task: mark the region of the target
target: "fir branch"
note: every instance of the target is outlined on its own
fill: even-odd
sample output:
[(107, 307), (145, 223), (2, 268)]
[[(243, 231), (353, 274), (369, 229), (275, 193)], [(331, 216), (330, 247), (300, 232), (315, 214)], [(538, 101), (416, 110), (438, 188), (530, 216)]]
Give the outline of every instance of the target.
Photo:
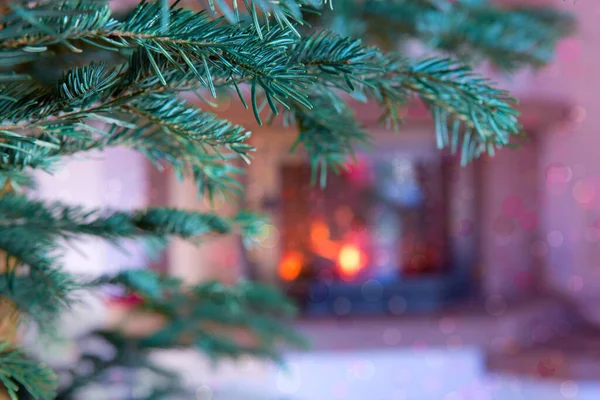
[(47, 50), (48, 46), (60, 43), (71, 51), (80, 52), (82, 51), (70, 42), (82, 37), (84, 32), (91, 32), (114, 29), (118, 21), (111, 18), (111, 11), (107, 1), (91, 1), (63, 0), (65, 1), (33, 2), (23, 2), (11, 5), (13, 12), (0, 18), (0, 24), (3, 28), (0, 34), (0, 49), (21, 49), (26, 53), (41, 53)]
[[(279, 360), (273, 346), (275, 340), (298, 346), (306, 345), (304, 340), (288, 328), (283, 327), (277, 320), (281, 318), (288, 318), (294, 315), (295, 309), (286, 299), (284, 295), (264, 285), (248, 282), (229, 287), (219, 282), (206, 282), (187, 288), (180, 279), (170, 277), (166, 277), (147, 270), (130, 270), (113, 277), (104, 277), (96, 281), (97, 285), (110, 284), (120, 286), (141, 299), (139, 310), (161, 313), (170, 321), (160, 330), (140, 339), (135, 339), (135, 349), (142, 350), (186, 346), (194, 346), (211, 356), (225, 356), (236, 357), (247, 354), (264, 356)], [(127, 339), (120, 332), (101, 332), (106, 339), (117, 344)], [(234, 327), (247, 332), (253, 338), (250, 343), (241, 343), (236, 340)], [(222, 328), (227, 328), (229, 333), (223, 334)]]
[[(11, 137), (10, 139), (4, 138), (0, 139), (0, 175), (5, 176), (18, 175), (27, 173), (24, 169), (31, 168), (38, 168), (47, 171), (52, 171), (52, 169), (60, 160), (60, 146), (59, 150), (37, 145), (27, 138), (24, 139)], [(40, 137), (44, 140), (44, 136)]]
[[(90, 65), (72, 69), (66, 72), (61, 80), (57, 82), (54, 88), (48, 88), (40, 87), (34, 84), (26, 85), (18, 84), (1, 88), (5, 98), (0, 100), (0, 127), (2, 135), (6, 138), (17, 138), (25, 141), (29, 140), (39, 145), (45, 145), (51, 147), (57, 146), (50, 140), (31, 139), (31, 131), (45, 133), (56, 137), (64, 135), (59, 129), (63, 126), (67, 126), (65, 132), (72, 134), (67, 128), (84, 118), (87, 114), (109, 110), (113, 102), (121, 100), (121, 98), (112, 96), (115, 87), (119, 81), (119, 74), (102, 63), (96, 65), (93, 61)], [(28, 138), (24, 137), (23, 132), (27, 132)]]
[[(96, 140), (85, 142), (85, 149), (100, 148), (111, 146), (124, 146), (137, 150), (147, 158), (160, 170), (171, 168), (180, 179), (190, 174), (198, 186), (199, 193), (207, 196), (212, 199), (218, 194), (226, 195), (232, 192), (237, 193), (242, 188), (236, 178), (244, 171), (233, 164), (236, 159), (250, 157), (244, 151), (253, 149), (237, 140), (249, 134), (238, 127), (230, 125), (227, 131), (232, 133), (228, 136), (233, 139), (231, 144), (224, 142), (222, 148), (212, 148), (202, 141), (203, 136), (214, 137), (213, 141), (227, 139), (228, 135), (224, 135), (220, 138), (214, 134), (222, 131), (198, 131), (186, 136), (167, 134), (161, 125), (142, 121), (138, 128), (129, 128), (113, 124), (105, 135)], [(212, 125), (224, 128), (226, 123), (215, 120), (212, 114), (200, 113), (196, 116), (206, 119), (208, 128)], [(63, 152), (76, 152), (81, 150), (82, 141), (69, 141), (64, 147)], [(232, 146), (238, 152), (223, 151)], [(194, 120), (185, 122), (193, 124)]]
[[(89, 29), (89, 25), (65, 18), (63, 22), (68, 25), (58, 29), (72, 35), (61, 40), (86, 40), (91, 45), (99, 41), (102, 48), (113, 46), (115, 50), (122, 48), (136, 50), (129, 71), (123, 78), (121, 92), (133, 91), (132, 84), (139, 89), (139, 84), (149, 84), (140, 75), (150, 69), (163, 87), (167, 84), (165, 74), (176, 70), (192, 72), (195, 79), (215, 92), (210, 69), (224, 71), (226, 76), (241, 79), (251, 78), (253, 84), (266, 89), (273, 99), (283, 104), (287, 97), (309, 106), (299, 88), (310, 81), (299, 66), (293, 66), (287, 63), (287, 49), (296, 39), (287, 31), (278, 27), (271, 27), (259, 38), (251, 26), (241, 24), (230, 26), (208, 17), (206, 13), (196, 13), (176, 6), (170, 9), (169, 25), (165, 30), (155, 17), (160, 11), (160, 3), (150, 2), (139, 6), (125, 22), (119, 23), (110, 22), (105, 29)], [(28, 40), (40, 39), (40, 43), (30, 42), (24, 43), (7, 40), (0, 41), (0, 48), (13, 53), (16, 48), (46, 46), (47, 33), (32, 35)], [(156, 88), (156, 81), (151, 81), (152, 87), (143, 86), (147, 93)], [(86, 13), (76, 15), (87, 18)], [(61, 22), (52, 20), (53, 25)]]
[[(38, 263), (25, 274), (22, 273), (16, 276), (6, 275), (0, 275), (0, 293), (9, 298), (16, 304), (20, 312), (24, 313), (32, 321), (38, 324), (42, 331), (53, 331), (57, 328), (56, 323), (59, 316), (77, 300), (77, 293), (86, 286), (78, 282), (68, 273), (55, 266), (45, 265)], [(16, 260), (16, 256), (11, 261)]]
[[(509, 145), (512, 136), (519, 133), (518, 113), (513, 106), (516, 101), (508, 96), (507, 92), (496, 88), (487, 80), (472, 72), (471, 68), (454, 60), (442, 58), (430, 58), (416, 61), (408, 60), (393, 53), (381, 54), (377, 50), (328, 32), (322, 32), (298, 45), (294, 53), (294, 59), (306, 64), (311, 73), (315, 65), (319, 72), (319, 84), (313, 85), (314, 95), (321, 98), (321, 110), (326, 106), (335, 109), (340, 117), (340, 101), (329, 94), (327, 86), (333, 84), (335, 88), (346, 91), (360, 98), (377, 100), (384, 109), (384, 118), (399, 123), (398, 107), (402, 106), (413, 96), (418, 96), (428, 105), (434, 118), (439, 148), (450, 147), (455, 153), (460, 146), (463, 164), (485, 152), (493, 154), (495, 148)], [(310, 124), (311, 153), (318, 154), (319, 135), (315, 132), (331, 132), (331, 124), (327, 124), (327, 118), (318, 118), (318, 111), (305, 112), (301, 110), (294, 111), (305, 120), (313, 118)], [(356, 139), (363, 138), (356, 127), (352, 128), (346, 123), (348, 134), (337, 136)], [(352, 141), (347, 141), (345, 146), (338, 147), (338, 152), (348, 154)], [(321, 143), (329, 145), (337, 142), (330, 136), (324, 135)], [(312, 45), (321, 50), (315, 54), (306, 49)], [(304, 141), (302, 131), (306, 127), (302, 126), (299, 140)], [(346, 113), (346, 120), (351, 120), (352, 116)]]
[(0, 188), (2, 188), (9, 183), (10, 183), (13, 189), (17, 191), (24, 189), (36, 189), (36, 184), (35, 179), (29, 174), (18, 171), (6, 171), (0, 170)]
[(305, 65), (309, 74), (315, 74), (318, 80), (312, 87), (313, 92), (310, 102), (318, 105), (308, 112), (297, 104), (292, 104), (292, 111), (301, 132), (295, 144), (302, 143), (307, 149), (315, 171), (321, 169), (321, 184), (325, 184), (325, 172), (329, 167), (335, 169), (344, 165), (354, 146), (363, 143), (366, 137), (341, 99), (331, 91), (331, 86), (363, 100), (369, 99), (376, 100), (384, 110), (383, 120), (395, 123), (401, 122), (398, 111), (411, 97), (417, 96), (428, 105), (434, 119), (439, 148), (450, 147), (454, 153), (460, 149), (463, 165), (484, 152), (494, 154), (495, 148), (509, 145), (512, 137), (519, 134), (518, 113), (513, 106), (515, 100), (509, 97), (507, 92), (496, 88), (487, 80), (472, 72), (469, 67), (451, 59), (435, 58), (411, 61), (392, 53), (383, 55), (373, 48), (364, 46), (357, 40), (351, 40), (324, 30), (299, 42), (291, 51), (291, 60)]
[[(0, 170), (21, 170), (26, 167), (50, 169), (62, 156), (109, 146), (126, 145), (140, 150), (156, 163), (165, 163), (173, 165), (182, 176), (190, 165), (202, 191), (212, 196), (218, 191), (235, 188), (230, 182), (217, 180), (238, 173), (236, 169), (222, 164), (230, 155), (219, 155), (224, 149), (248, 161), (253, 148), (245, 143), (251, 133), (226, 121), (219, 120), (213, 115), (187, 106), (185, 102), (169, 94), (161, 94), (159, 89), (153, 94), (145, 94), (150, 88), (133, 92), (123, 92), (111, 97), (112, 89), (116, 83), (117, 75), (102, 65), (92, 66), (71, 70), (59, 84), (53, 96), (43, 93), (27, 101), (41, 106), (37, 113), (38, 121), (27, 120), (18, 126), (5, 126), (0, 138), (4, 139), (0, 144), (4, 157), (0, 163)], [(94, 122), (109, 123), (108, 129), (103, 129)], [(19, 132), (32, 132), (43, 133), (25, 136)], [(100, 88), (103, 96), (100, 102), (96, 93)], [(13, 105), (14, 110), (22, 109), (19, 103)], [(51, 118), (46, 118), (59, 110), (64, 110)], [(48, 102), (47, 98), (57, 98), (56, 102)]]
[[(164, 208), (157, 208), (128, 212), (103, 212), (98, 210), (66, 205), (59, 202), (48, 202), (32, 200), (21, 195), (7, 194), (0, 198), (0, 248), (24, 261), (28, 256), (15, 247), (21, 239), (24, 243), (30, 235), (35, 235), (44, 242), (60, 238), (69, 240), (82, 235), (89, 235), (114, 241), (118, 239), (147, 237), (166, 238), (170, 236), (176, 236), (186, 239), (197, 238), (211, 233), (218, 234), (228, 234), (245, 229), (240, 224), (249, 219), (244, 212), (245, 218), (225, 218), (212, 213), (204, 213)], [(2, 246), (9, 241), (15, 245)], [(40, 262), (24, 263), (36, 265)], [(255, 214), (253, 221), (257, 220)]]
[(31, 82), (10, 82), (0, 86), (0, 114), (1, 128), (3, 132), (18, 129), (12, 125), (24, 120), (33, 120), (39, 118), (47, 105), (48, 91)]
[[(307, 94), (297, 91), (298, 83), (317, 79), (320, 84), (312, 87), (315, 97), (328, 85), (352, 92), (358, 84), (364, 91), (382, 103), (390, 115), (394, 116), (395, 108), (413, 92), (434, 105), (433, 113), (437, 117), (456, 120), (477, 131), (481, 137), (490, 138), (499, 137), (495, 144), (506, 144), (507, 131), (514, 131), (515, 121), (510, 108), (504, 99), (505, 93), (494, 89), (449, 60), (427, 60), (419, 64), (412, 65), (392, 55), (383, 58), (374, 49), (362, 46), (359, 41), (344, 39), (326, 31), (293, 44), (285, 39), (283, 48), (275, 35), (273, 39), (278, 50), (265, 53), (264, 59), (258, 58), (259, 68), (252, 67), (247, 60), (234, 54), (245, 54), (242, 48), (226, 49), (214, 60), (234, 61), (232, 70), (225, 71), (229, 76), (224, 82), (235, 83), (234, 72), (240, 81), (251, 82), (253, 111), (260, 123), (256, 86), (260, 87), (273, 113), (278, 113), (274, 100), (295, 110), (299, 107), (312, 108)], [(160, 78), (164, 72), (179, 74), (181, 69), (174, 58), (164, 51), (156, 59), (143, 52), (137, 52), (122, 84), (130, 90), (118, 89), (116, 97), (111, 101), (112, 109), (122, 107), (124, 111), (132, 111), (147, 117), (169, 131), (182, 133), (182, 116), (196, 115), (195, 110), (187, 109), (180, 102), (175, 109), (182, 111), (178, 115), (164, 106), (151, 108), (159, 115), (150, 115), (134, 105), (136, 101), (142, 103), (153, 100), (153, 96), (143, 94), (153, 86), (135, 88), (141, 76), (155, 76), (150, 85), (164, 84), (164, 77)], [(41, 122), (36, 125), (48, 131), (65, 129), (70, 136), (81, 131), (72, 127), (73, 123), (84, 116), (109, 110), (105, 107), (94, 106), (62, 114), (55, 120)], [(238, 130), (225, 145), (245, 158), (248, 146), (242, 143), (245, 136)], [(216, 163), (208, 163), (208, 167), (193, 165), (193, 173), (199, 182), (216, 180), (217, 175), (208, 170)], [(116, 77), (114, 73), (109, 74), (100, 68), (78, 69), (66, 77), (89, 73), (88, 82), (94, 82), (94, 77), (101, 76)], [(81, 79), (66, 79), (59, 86), (61, 93), (81, 93)], [(492, 151), (493, 147), (483, 149), (482, 145), (467, 143), (465, 160), (472, 158), (483, 150)], [(191, 61), (186, 67), (180, 82), (189, 80), (198, 73)], [(205, 86), (214, 87), (209, 67), (203, 57), (205, 78), (196, 75), (197, 80), (211, 82)], [(164, 117), (174, 115), (178, 124), (171, 123)], [(443, 139), (443, 126), (448, 121), (438, 125), (438, 132)], [(197, 120), (201, 125), (211, 122), (204, 117)], [(167, 99), (168, 104), (176, 105), (177, 99)], [(185, 124), (190, 131), (199, 125)], [(67, 96), (69, 100), (79, 100), (79, 96)], [(289, 87), (281, 78), (291, 79)]]
[(20, 348), (15, 347), (6, 342), (0, 342), (0, 380), (6, 388), (12, 400), (17, 400), (19, 384), (23, 386), (35, 399), (48, 400), (54, 399), (57, 391), (58, 381), (54, 372), (45, 365), (27, 357)]
[[(532, 6), (502, 7), (493, 5), (490, 1), (464, 1), (396, 0), (389, 2), (369, 0), (351, 10), (349, 19), (365, 22), (363, 33), (385, 42), (394, 43), (401, 37), (413, 37), (419, 39), (431, 48), (443, 50), (468, 61), (490, 60), (498, 66), (509, 71), (528, 66), (540, 67), (552, 61), (558, 41), (574, 33), (575, 25), (573, 16), (549, 7)], [(352, 25), (351, 21), (346, 20), (346, 24)]]
[[(297, 63), (306, 67), (308, 73), (317, 77), (319, 84), (332, 83), (340, 89), (354, 91), (353, 85), (354, 77), (379, 71), (382, 67), (373, 63), (373, 58), (378, 56), (379, 52), (376, 48), (363, 45), (361, 40), (338, 35), (328, 30), (321, 30), (299, 40), (292, 48), (290, 54), (290, 63)], [(342, 84), (336, 82), (336, 78), (342, 78)]]
[[(26, 168), (38, 168), (50, 171), (57, 165), (64, 156), (96, 149), (103, 149), (108, 147), (123, 146), (137, 150), (150, 160), (160, 171), (171, 167), (180, 179), (189, 174), (193, 177), (201, 194), (206, 194), (211, 198), (218, 194), (225, 194), (241, 190), (236, 177), (244, 171), (232, 163), (243, 154), (211, 151), (201, 139), (194, 141), (194, 135), (184, 137), (166, 134), (162, 127), (156, 124), (141, 121), (140, 127), (133, 128), (119, 120), (104, 131), (85, 124), (74, 125), (64, 125), (63, 129), (71, 129), (79, 135), (88, 135), (76, 140), (73, 133), (61, 139), (56, 149), (33, 145), (29, 142), (12, 139), (4, 142), (11, 147), (3, 150), (4, 156), (0, 162), (0, 174), (4, 173), (15, 174)], [(238, 151), (243, 150), (245, 146), (240, 143), (235, 146)], [(93, 119), (106, 119), (101, 115), (93, 115)], [(48, 140), (45, 135), (41, 135), (40, 140)], [(215, 118), (210, 114), (206, 114), (207, 119)], [(232, 126), (233, 131), (238, 129)]]
[[(108, 5), (100, 6), (86, 2), (66, 0), (60, 6), (46, 7), (34, 7), (29, 10), (9, 15), (3, 22), (7, 25), (0, 37), (0, 50), (30, 49), (35, 48), (44, 49), (51, 45), (62, 43), (72, 50), (76, 47), (71, 42), (84, 40), (89, 45), (115, 50), (142, 47), (156, 54), (171, 54), (182, 53), (193, 59), (200, 57), (217, 56), (220, 51), (230, 46), (245, 46), (257, 48), (252, 42), (264, 41), (268, 50), (269, 36), (277, 35), (292, 38), (284, 27), (260, 28), (262, 33), (259, 37), (253, 28), (247, 24), (228, 25), (221, 19), (212, 19), (206, 11), (196, 12), (174, 5), (168, 11), (167, 26), (163, 26), (163, 21), (158, 17), (163, 10), (159, 1), (142, 2), (122, 23), (112, 19)], [(54, 27), (55, 35), (50, 34), (45, 27)], [(23, 12), (29, 15), (28, 20), (22, 17)], [(29, 32), (28, 36), (23, 36), (19, 31)], [(61, 13), (67, 14), (61, 19)], [(279, 46), (286, 44), (282, 42)]]
[(167, 135), (174, 135), (191, 143), (197, 142), (201, 146), (210, 146), (214, 149), (225, 148), (239, 155), (249, 163), (249, 152), (255, 149), (246, 143), (251, 133), (227, 121), (219, 120), (213, 115), (188, 106), (185, 101), (169, 95), (149, 95), (138, 99), (124, 106), (123, 110), (137, 114), (160, 127)]
[[(506, 144), (509, 133), (518, 133), (517, 113), (510, 104), (516, 101), (509, 97), (507, 92), (494, 87), (490, 81), (475, 74), (470, 67), (451, 59), (435, 57), (414, 61), (408, 60), (393, 53), (382, 54), (373, 48), (361, 45), (360, 41), (349, 39), (324, 31), (301, 42), (293, 51), (293, 59), (307, 66), (320, 68), (319, 82), (329, 83), (333, 77), (342, 77), (346, 85), (338, 83), (335, 86), (351, 93), (357, 90), (377, 101), (386, 108), (387, 113), (393, 115), (393, 108), (404, 103), (412, 95), (416, 95), (437, 108), (433, 113), (444, 112), (450, 117), (456, 118), (483, 137), (500, 144)], [(328, 90), (317, 85), (312, 85), (316, 93), (324, 93)], [(328, 105), (335, 108), (338, 103), (333, 97)]]
[[(111, 89), (117, 84), (118, 71), (108, 69), (104, 64), (96, 64), (93, 62), (89, 65), (72, 69), (67, 72), (62, 80), (57, 86), (58, 95), (65, 100), (72, 101), (77, 100), (81, 105), (77, 108), (81, 108), (88, 104), (98, 100), (98, 97), (102, 94), (106, 97), (106, 93), (110, 93)], [(60, 108), (64, 111), (64, 106)]]
[[(44, 232), (23, 228), (19, 226), (13, 227), (3, 226), (0, 230), (0, 249), (4, 250), (6, 268), (0, 276), (0, 293), (10, 298), (18, 305), (20, 310), (25, 312), (43, 328), (50, 329), (58, 314), (74, 301), (73, 293), (81, 287), (70, 274), (63, 272), (60, 268), (60, 258), (57, 253), (56, 244), (52, 238)], [(0, 200), (11, 197), (10, 193), (6, 194)]]
[[(20, 96), (20, 102), (5, 101), (3, 119), (19, 122), (15, 125), (3, 125), (5, 169), (31, 167), (49, 168), (56, 156), (100, 147), (111, 142), (116, 145), (114, 140), (89, 141), (89, 132), (102, 133), (98, 129), (89, 126), (85, 119), (93, 118), (102, 119), (114, 112), (135, 110), (166, 128), (164, 106), (161, 115), (149, 115), (139, 108), (134, 108), (133, 102), (147, 106), (148, 101), (167, 88), (163, 86), (165, 75), (185, 83), (194, 80), (214, 88), (210, 70), (216, 69), (231, 82), (237, 80), (251, 80), (254, 86), (262, 87), (270, 98), (283, 104), (287, 97), (305, 106), (310, 106), (298, 85), (310, 80), (299, 66), (291, 66), (286, 61), (286, 46), (293, 42), (279, 29), (271, 29), (262, 42), (248, 34), (250, 38), (242, 44), (223, 51), (210, 58), (188, 55), (180, 49), (172, 54), (160, 47), (155, 57), (148, 52), (136, 51), (124, 73), (117, 74), (101, 65), (85, 67), (70, 71), (57, 86), (57, 93), (31, 90), (32, 96)], [(206, 144), (198, 140), (191, 144), (188, 136), (184, 144), (190, 154), (194, 151), (203, 155), (202, 159), (196, 157), (191, 167), (193, 175), (199, 183), (199, 187), (212, 195), (218, 190), (236, 189), (233, 175), (238, 173), (237, 169), (227, 165), (216, 155), (208, 154), (203, 148), (203, 144), (210, 145), (211, 139), (206, 137)], [(225, 141), (224, 146), (248, 160), (247, 152), (252, 149), (242, 142), (247, 136), (238, 128), (216, 121), (208, 114), (197, 114), (197, 124), (219, 128), (218, 132)], [(187, 162), (191, 157), (186, 157), (177, 169), (180, 175), (191, 164)], [(31, 139), (38, 144), (59, 149), (55, 150), (41, 149), (28, 143)], [(196, 113), (192, 110), (183, 108), (181, 103), (177, 108), (189, 116)], [(95, 88), (99, 84), (104, 96), (97, 101)], [(25, 137), (22, 132), (39, 131), (41, 135)], [(255, 95), (252, 102), (257, 116), (257, 100)], [(230, 126), (232, 134), (226, 135), (223, 130)], [(199, 127), (188, 122), (187, 130)], [(200, 61), (203, 66), (201, 70), (194, 65)], [(215, 183), (218, 178), (225, 178), (222, 183)], [(200, 132), (194, 135), (197, 139), (203, 137)], [(172, 104), (178, 100), (168, 99)], [(23, 107), (25, 101), (30, 108)]]
[[(260, 19), (272, 17), (281, 29), (288, 29), (298, 36), (300, 35), (297, 29), (297, 25), (304, 25), (302, 11), (304, 7), (315, 8), (321, 8), (323, 4), (333, 4), (333, 0), (302, 0), (298, 1), (288, 0), (276, 1), (278, 2), (263, 0), (244, 0), (243, 2), (246, 10), (249, 15), (247, 19), (251, 21), (257, 32), (258, 36), (262, 38), (265, 28), (260, 26)], [(200, 3), (208, 3), (210, 9), (214, 10), (218, 9), (226, 16), (229, 21), (236, 22), (243, 18), (240, 14), (238, 6), (238, 0), (233, 0), (231, 8), (226, 2), (220, 0), (207, 0)]]
[(507, 92), (495, 88), (485, 79), (473, 73), (469, 67), (450, 59), (431, 58), (416, 62), (412, 62), (390, 55), (381, 60), (385, 68), (382, 73), (364, 78), (366, 91), (379, 100), (386, 108), (387, 116), (395, 117), (395, 108), (405, 102), (407, 93), (419, 96), (430, 108), (435, 120), (439, 148), (449, 147), (455, 152), (460, 145), (463, 165), (485, 151), (493, 155), (495, 147), (509, 146), (512, 135), (520, 134), (520, 126), (517, 119), (518, 113), (513, 106), (516, 100), (509, 97)]
[(207, 214), (162, 208), (130, 212), (115, 212), (109, 213), (65, 205), (58, 202), (50, 203), (28, 199), (24, 196), (8, 193), (0, 198), (0, 249), (6, 253), (8, 269), (0, 282), (0, 293), (8, 296), (25, 312), (47, 329), (60, 311), (73, 302), (75, 292), (83, 287), (70, 274), (63, 272), (57, 267), (61, 263), (57, 253), (57, 239), (73, 240), (84, 235), (99, 237), (115, 243), (121, 239), (149, 238), (162, 243), (173, 235), (189, 240), (196, 240), (211, 234), (221, 234), (240, 233), (248, 244), (253, 242), (251, 235), (256, 234), (249, 226), (260, 220), (259, 216), (243, 212), (238, 216), (228, 219), (211, 213)]
[(321, 187), (325, 187), (327, 170), (332, 169), (335, 173), (346, 166), (349, 156), (353, 156), (356, 146), (366, 144), (370, 141), (369, 136), (365, 133), (344, 101), (334, 93), (330, 92), (317, 96), (313, 96), (311, 100), (315, 106), (314, 110), (307, 112), (300, 108), (294, 109), (294, 116), (298, 127), (299, 133), (292, 150), (300, 143), (304, 146), (310, 159), (313, 173), (313, 184), (318, 176)]

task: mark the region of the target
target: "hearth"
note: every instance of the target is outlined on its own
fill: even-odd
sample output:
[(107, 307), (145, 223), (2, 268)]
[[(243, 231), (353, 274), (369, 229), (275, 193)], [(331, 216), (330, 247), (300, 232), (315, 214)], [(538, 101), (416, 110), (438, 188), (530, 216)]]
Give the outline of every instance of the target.
[(461, 170), (453, 158), (443, 156), (429, 141), (408, 146), (398, 143), (393, 147), (375, 149), (358, 154), (356, 162), (339, 174), (329, 174), (325, 189), (311, 184), (311, 166), (301, 157), (273, 158), (258, 167), (264, 171), (273, 169), (277, 172), (272, 182), (260, 187), (260, 171), (254, 171), (259, 182), (251, 190), (255, 196), (262, 194), (261, 204), (272, 215), (278, 240), (272, 249), (262, 249), (262, 255), (249, 255), (250, 267), (256, 279), (274, 281), (297, 301), (306, 315), (334, 315), (339, 316), (385, 314), (399, 315), (405, 312), (433, 310), (470, 294), (473, 260), (475, 198), (464, 200), (464, 193), (472, 189), (471, 170)]

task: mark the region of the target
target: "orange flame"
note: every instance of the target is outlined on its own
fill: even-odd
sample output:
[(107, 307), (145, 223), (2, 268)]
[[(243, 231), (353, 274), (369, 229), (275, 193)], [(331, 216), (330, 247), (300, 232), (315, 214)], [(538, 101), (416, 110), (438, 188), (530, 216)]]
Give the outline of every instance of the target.
[(356, 275), (359, 271), (365, 267), (366, 263), (365, 257), (359, 248), (351, 244), (345, 244), (341, 249), (338, 256), (338, 261), (340, 269), (343, 275), (347, 277), (352, 277)]
[(320, 256), (331, 260), (335, 260), (339, 252), (339, 244), (330, 240), (330, 234), (329, 227), (323, 221), (317, 221), (311, 224), (311, 237), (312, 251), (316, 254)]
[[(331, 240), (331, 234), (328, 225), (323, 221), (314, 221), (310, 227), (310, 233), (311, 251), (315, 254), (332, 261), (336, 263), (341, 275), (345, 278), (352, 278), (367, 265), (367, 257), (359, 246), (343, 241), (340, 242)], [(288, 251), (284, 255), (279, 265), (279, 276), (286, 281), (292, 281), (298, 278), (306, 262), (304, 254), (298, 251)]]
[(330, 239), (330, 231), (328, 226), (322, 221), (316, 221), (311, 224), (311, 238), (313, 242), (325, 241)]
[(295, 251), (293, 251), (286, 254), (282, 260), (279, 267), (279, 274), (282, 279), (288, 281), (292, 281), (299, 277), (301, 271), (304, 264), (304, 257), (302, 253)]

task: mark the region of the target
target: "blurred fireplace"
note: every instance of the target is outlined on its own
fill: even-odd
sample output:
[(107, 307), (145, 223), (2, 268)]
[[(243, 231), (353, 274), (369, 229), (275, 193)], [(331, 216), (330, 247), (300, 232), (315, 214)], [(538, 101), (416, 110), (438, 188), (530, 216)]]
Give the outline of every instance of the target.
[[(405, 124), (399, 134), (377, 128), (378, 111), (372, 112), (364, 104), (356, 106), (357, 113), (373, 139), (373, 147), (360, 155), (362, 160), (377, 159), (382, 156), (416, 160), (428, 171), (441, 162), (441, 189), (430, 189), (443, 197), (446, 207), (437, 223), (445, 228), (444, 250), (439, 253), (441, 261), (437, 263), (416, 268), (406, 265), (407, 254), (388, 251), (389, 257), (398, 256), (395, 278), (381, 279), (384, 267), (377, 276), (366, 265), (354, 279), (318, 279), (311, 281), (303, 278), (285, 280), (279, 272), (291, 239), (286, 238), (290, 218), (299, 218), (283, 208), (303, 206), (300, 202), (287, 203), (282, 198), (283, 188), (292, 186), (284, 174), (297, 174), (296, 180), (307, 183), (306, 156), (298, 151), (293, 154), (289, 151), (298, 136), (296, 130), (276, 125), (261, 128), (251, 139), (259, 151), (247, 170), (244, 196), (240, 204), (228, 203), (220, 212), (233, 213), (238, 205), (269, 214), (272, 221), (257, 247), (246, 253), (235, 237), (220, 238), (202, 247), (173, 244), (161, 267), (191, 281), (216, 277), (231, 282), (241, 275), (280, 286), (302, 298), (307, 314), (352, 315), (362, 313), (398, 313), (402, 311), (435, 309), (463, 296), (486, 297), (500, 295), (512, 301), (530, 296), (533, 291), (542, 291), (547, 281), (546, 256), (542, 256), (534, 245), (545, 239), (545, 231), (539, 226), (542, 216), (535, 210), (543, 200), (554, 206), (555, 196), (545, 197), (549, 192), (548, 167), (557, 164), (547, 153), (547, 141), (556, 132), (564, 132), (574, 112), (566, 104), (524, 99), (520, 104), (521, 119), (531, 139), (517, 151), (502, 150), (492, 159), (485, 158), (462, 168), (455, 162), (441, 155), (435, 144), (434, 126), (427, 112), (408, 110)], [(196, 183), (188, 179), (182, 186), (172, 174), (162, 174), (152, 178), (152, 192), (166, 197), (152, 200), (157, 204), (207, 211), (208, 205), (198, 200)], [(254, 122), (252, 114), (233, 107), (225, 117), (250, 128)], [(523, 215), (504, 215), (504, 203), (508, 197), (523, 199)], [(331, 241), (338, 240), (340, 234), (335, 226), (327, 225)], [(351, 248), (344, 258), (361, 260)], [(407, 230), (391, 230), (396, 237)], [(401, 219), (410, 210), (398, 211)], [(334, 176), (329, 174), (330, 186), (334, 185)], [(336, 217), (326, 214), (328, 224)], [(435, 171), (424, 175), (435, 179)], [(310, 230), (302, 240), (310, 241)]]
[(288, 164), (282, 166), (282, 199), (281, 234), (283, 255), (279, 267), (279, 275), (284, 281), (293, 282), (321, 280), (342, 283), (349, 283), (374, 279), (389, 282), (443, 273), (448, 267), (446, 262), (447, 216), (443, 171), (439, 163), (395, 157), (363, 158), (357, 164), (349, 166), (347, 171), (329, 177), (327, 187), (323, 189), (310, 185), (311, 169), (307, 164)]
[(306, 315), (397, 314), (413, 310), (433, 310), (471, 294), (474, 273), (476, 201), (473, 188), (473, 169), (460, 169), (456, 161), (442, 155), (431, 140), (432, 135), (414, 135), (410, 141), (395, 135), (370, 151), (358, 154), (357, 162), (338, 175), (330, 173), (324, 190), (311, 184), (311, 168), (302, 156), (281, 156), (288, 153), (283, 147), (271, 145), (272, 153), (251, 169), (249, 196), (271, 214), (278, 239), (276, 243), (249, 254), (248, 261), (255, 278), (277, 283), (296, 299)]

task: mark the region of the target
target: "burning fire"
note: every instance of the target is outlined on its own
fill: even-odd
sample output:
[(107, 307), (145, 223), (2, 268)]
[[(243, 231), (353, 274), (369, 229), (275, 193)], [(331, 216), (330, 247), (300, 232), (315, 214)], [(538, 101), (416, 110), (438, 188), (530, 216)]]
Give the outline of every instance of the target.
[[(357, 275), (367, 264), (367, 258), (363, 250), (352, 241), (334, 241), (330, 239), (330, 230), (326, 223), (322, 221), (317, 221), (311, 224), (310, 234), (311, 242), (311, 251), (317, 255), (335, 262), (341, 276), (345, 279), (350, 279)], [(288, 281), (292, 281), (298, 278), (306, 261), (304, 256), (301, 252), (295, 251), (289, 251), (284, 256), (279, 267), (279, 274), (282, 279)]]
[(338, 261), (340, 270), (344, 277), (349, 278), (354, 276), (361, 270), (366, 266), (365, 258), (361, 251), (358, 247), (351, 244), (344, 244), (341, 249), (338, 256)]
[(330, 240), (330, 231), (328, 225), (321, 221), (318, 221), (311, 224), (311, 248), (314, 253), (326, 259), (335, 260), (340, 250), (340, 243)]
[(287, 281), (292, 281), (296, 279), (300, 274), (302, 270), (304, 263), (304, 257), (302, 253), (295, 251), (293, 251), (286, 254), (280, 264), (279, 269), (279, 274), (281, 278)]

